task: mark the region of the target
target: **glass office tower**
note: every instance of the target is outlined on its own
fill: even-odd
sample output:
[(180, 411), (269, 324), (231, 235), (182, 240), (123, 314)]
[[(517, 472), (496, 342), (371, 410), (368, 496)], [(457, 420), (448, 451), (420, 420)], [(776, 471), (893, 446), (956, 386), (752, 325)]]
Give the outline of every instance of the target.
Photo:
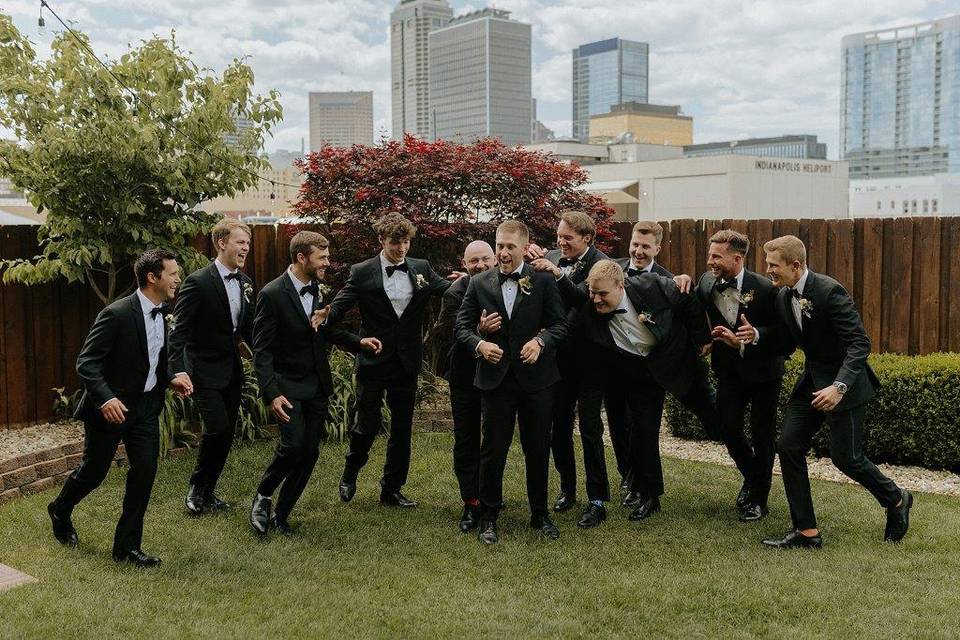
[(881, 178), (930, 175), (940, 173), (960, 173), (960, 15), (939, 20), (893, 29), (848, 35), (842, 39), (842, 63), (840, 145), (842, 158), (849, 161), (849, 179)]
[(612, 106), (628, 102), (648, 103), (649, 57), (649, 45), (644, 43), (614, 38), (583, 45), (573, 50), (572, 115), (573, 137), (586, 142), (589, 136), (589, 116), (609, 113)]

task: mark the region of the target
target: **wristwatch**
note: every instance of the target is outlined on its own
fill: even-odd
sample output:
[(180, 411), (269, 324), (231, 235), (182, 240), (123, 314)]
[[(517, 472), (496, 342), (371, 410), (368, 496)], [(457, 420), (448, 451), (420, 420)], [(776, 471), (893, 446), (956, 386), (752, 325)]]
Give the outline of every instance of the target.
[(540, 345), (541, 349), (545, 349), (545, 344), (541, 337), (537, 336), (534, 338), (539, 345)]
[(834, 381), (833, 385), (841, 395), (845, 394), (848, 390), (848, 386), (844, 383), (839, 381)]

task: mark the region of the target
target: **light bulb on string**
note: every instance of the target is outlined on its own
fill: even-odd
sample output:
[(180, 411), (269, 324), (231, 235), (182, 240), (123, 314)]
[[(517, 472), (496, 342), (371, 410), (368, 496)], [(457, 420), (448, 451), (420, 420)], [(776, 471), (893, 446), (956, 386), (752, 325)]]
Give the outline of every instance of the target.
[(39, 12), (38, 23), (38, 31), (40, 34), (44, 34), (45, 22), (43, 15), (43, 7), (45, 3), (41, 0)]

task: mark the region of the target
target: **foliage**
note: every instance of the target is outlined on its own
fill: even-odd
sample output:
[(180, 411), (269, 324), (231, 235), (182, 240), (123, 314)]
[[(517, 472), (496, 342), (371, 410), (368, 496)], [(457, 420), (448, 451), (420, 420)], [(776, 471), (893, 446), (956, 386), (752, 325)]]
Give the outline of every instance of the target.
[(78, 389), (68, 395), (65, 391), (65, 387), (50, 389), (55, 395), (53, 406), (53, 414), (56, 423), (72, 420), (82, 394), (82, 389)]
[[(253, 74), (249, 66), (237, 59), (219, 76), (196, 66), (176, 42), (173, 32), (169, 38), (151, 37), (115, 60), (106, 61), (107, 70), (66, 30), (54, 38), (50, 57), (39, 58), (30, 41), (17, 30), (10, 17), (0, 12), (0, 127), (9, 128), (20, 142), (0, 141), (0, 174), (9, 178), (47, 218), (38, 231), (40, 254), (32, 258), (0, 261), (4, 282), (35, 284), (63, 277), (70, 281), (86, 280), (105, 304), (124, 294), (123, 286), (131, 282), (130, 265), (147, 247), (172, 250), (188, 273), (205, 262), (189, 242), (207, 230), (217, 216), (197, 210), (199, 204), (214, 197), (231, 195), (257, 182), (254, 172), (267, 167), (266, 159), (256, 156), (273, 124), (280, 120), (282, 111), (275, 90), (264, 96), (252, 94)], [(253, 125), (238, 133), (233, 116), (249, 120)], [(225, 136), (239, 133), (239, 144), (231, 147)], [(124, 91), (117, 78), (134, 91), (141, 101)]]
[(201, 420), (199, 411), (191, 399), (180, 397), (168, 388), (165, 393), (164, 407), (159, 417), (160, 447), (160, 457), (165, 457), (170, 450), (179, 447), (192, 448), (198, 444), (199, 439), (197, 434), (200, 430)]
[(600, 198), (578, 189), (588, 179), (586, 172), (576, 165), (563, 163), (537, 152), (507, 147), (493, 138), (463, 145), (446, 141), (426, 142), (407, 135), (403, 141), (389, 141), (377, 146), (324, 147), (298, 163), (306, 178), (295, 206), (296, 215), (316, 220), (333, 244), (334, 268), (327, 273), (342, 278), (344, 267), (373, 255), (379, 248), (370, 223), (387, 212), (401, 212), (418, 226), (418, 235), (412, 244), (411, 255), (428, 258), (438, 273), (457, 266), (464, 245), (475, 238), (492, 242), (495, 226), (505, 219), (518, 218), (530, 227), (533, 242), (553, 246), (559, 211), (580, 208), (597, 222), (597, 244), (605, 249), (616, 239), (612, 224), (613, 210)]
[[(938, 353), (925, 356), (908, 356), (896, 354), (878, 354), (869, 356), (869, 362), (881, 382), (881, 388), (867, 406), (865, 418), (867, 433), (865, 452), (875, 462), (919, 465), (927, 468), (960, 470), (960, 354)], [(668, 395), (665, 414), (673, 434), (682, 437), (705, 440), (706, 435), (693, 415)], [(787, 362), (787, 371), (781, 391), (776, 425), (779, 432), (783, 417), (783, 412), (793, 387), (803, 368), (803, 354), (799, 351)], [(813, 447), (816, 455), (829, 456), (829, 427), (825, 425), (814, 439)]]
[(267, 433), (267, 426), (273, 423), (273, 417), (269, 409), (262, 400), (260, 388), (253, 364), (252, 359), (242, 359), (244, 377), (238, 421), (235, 437), (236, 441), (252, 441), (264, 437)]

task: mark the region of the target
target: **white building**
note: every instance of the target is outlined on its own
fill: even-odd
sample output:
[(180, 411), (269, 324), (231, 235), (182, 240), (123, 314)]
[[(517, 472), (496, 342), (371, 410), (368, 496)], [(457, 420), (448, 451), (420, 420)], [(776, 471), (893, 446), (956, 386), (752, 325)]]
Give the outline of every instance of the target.
[(548, 142), (524, 145), (524, 149), (548, 154), (559, 160), (585, 165), (608, 163), (619, 163), (669, 159), (683, 157), (683, 147), (677, 146), (636, 143), (612, 144), (594, 144), (582, 143), (570, 140), (555, 140)]
[(348, 91), (344, 92), (309, 92), (309, 113), (310, 147), (311, 151), (318, 151), (324, 143), (337, 147), (348, 147), (355, 144), (366, 145), (373, 145), (373, 91)]
[(960, 216), (960, 174), (938, 174), (929, 176), (851, 180), (849, 190), (850, 211), (851, 217), (912, 217), (935, 216)]

